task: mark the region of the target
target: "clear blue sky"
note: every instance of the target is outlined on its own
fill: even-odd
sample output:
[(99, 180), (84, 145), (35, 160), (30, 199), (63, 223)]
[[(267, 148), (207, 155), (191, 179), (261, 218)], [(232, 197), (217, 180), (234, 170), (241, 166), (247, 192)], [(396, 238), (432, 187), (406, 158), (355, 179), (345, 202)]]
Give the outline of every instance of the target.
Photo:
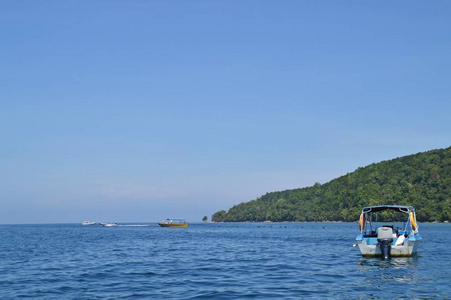
[(0, 223), (41, 223), (94, 221), (149, 222), (175, 217), (196, 221), (239, 203), (255, 199), (268, 192), (309, 186), (317, 182), (324, 183), (368, 164), (428, 150), (451, 146), (451, 1), (216, 1), (126, 0), (62, 1), (7, 1), (0, 2)]

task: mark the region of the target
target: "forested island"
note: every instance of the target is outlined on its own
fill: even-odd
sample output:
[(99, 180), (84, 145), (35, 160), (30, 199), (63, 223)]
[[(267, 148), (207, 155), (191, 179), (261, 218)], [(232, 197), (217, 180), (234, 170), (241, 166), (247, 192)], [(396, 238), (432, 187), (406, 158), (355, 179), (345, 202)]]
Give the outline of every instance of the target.
[(377, 163), (361, 168), (324, 184), (317, 183), (309, 187), (268, 193), (255, 200), (235, 205), (227, 211), (223, 210), (216, 212), (210, 219), (215, 222), (242, 222), (247, 221), (256, 222), (271, 221), (275, 222), (290, 221), (294, 222), (315, 221), (357, 221), (363, 206), (398, 204), (396, 205), (413, 205), (416, 209), (417, 220), (422, 222), (446, 221), (451, 220), (451, 147), (444, 149), (433, 150)]

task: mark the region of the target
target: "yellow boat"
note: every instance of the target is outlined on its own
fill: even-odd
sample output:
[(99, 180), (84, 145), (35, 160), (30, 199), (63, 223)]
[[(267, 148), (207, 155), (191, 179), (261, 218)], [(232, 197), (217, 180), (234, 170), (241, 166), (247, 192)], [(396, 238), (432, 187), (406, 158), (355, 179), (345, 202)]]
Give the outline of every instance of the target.
[(162, 227), (187, 227), (189, 226), (189, 222), (188, 224), (185, 219), (166, 219), (166, 221), (164, 222), (159, 222), (158, 224)]

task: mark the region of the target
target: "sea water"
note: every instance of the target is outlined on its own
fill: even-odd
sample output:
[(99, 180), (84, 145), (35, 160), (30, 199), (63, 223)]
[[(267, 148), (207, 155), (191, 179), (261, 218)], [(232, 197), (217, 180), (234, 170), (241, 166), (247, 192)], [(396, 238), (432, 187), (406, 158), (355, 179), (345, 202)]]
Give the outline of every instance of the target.
[(358, 230), (357, 223), (194, 223), (188, 228), (161, 228), (156, 224), (120, 224), (116, 227), (86, 226), (78, 224), (24, 225), (0, 225), (0, 299), (32, 298), (45, 299), (267, 299), (338, 298), (345, 299), (374, 298), (451, 298), (451, 224), (420, 224), (420, 231), (423, 237), (417, 256), (412, 258), (392, 258), (385, 261), (379, 258), (363, 258), (358, 249), (353, 247)]

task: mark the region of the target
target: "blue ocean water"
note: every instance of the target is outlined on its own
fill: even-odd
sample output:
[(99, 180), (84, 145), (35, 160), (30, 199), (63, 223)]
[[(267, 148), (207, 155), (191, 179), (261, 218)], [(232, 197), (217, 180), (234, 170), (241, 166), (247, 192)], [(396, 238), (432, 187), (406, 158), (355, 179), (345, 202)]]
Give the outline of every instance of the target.
[(27, 225), (0, 225), (0, 299), (28, 298), (49, 299), (267, 299), (336, 298), (347, 299), (374, 298), (451, 298), (451, 250), (451, 224), (420, 224), (420, 231), (423, 237), (418, 256), (411, 258), (393, 258), (386, 261), (376, 258), (362, 258), (358, 249), (353, 247), (359, 226), (353, 223), (200, 223), (186, 228), (161, 228), (156, 224), (146, 224), (139, 226), (122, 225), (117, 227), (85, 226), (77, 224)]

